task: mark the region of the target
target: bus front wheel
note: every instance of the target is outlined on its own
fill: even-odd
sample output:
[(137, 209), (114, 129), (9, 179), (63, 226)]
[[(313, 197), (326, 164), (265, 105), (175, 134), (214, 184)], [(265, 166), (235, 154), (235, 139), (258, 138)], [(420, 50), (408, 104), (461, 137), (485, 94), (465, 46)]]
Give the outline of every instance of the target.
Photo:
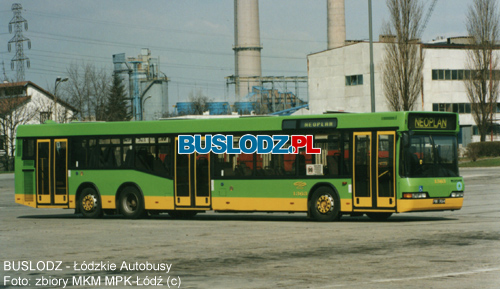
[(78, 201), (78, 208), (80, 213), (86, 218), (97, 218), (102, 216), (102, 208), (100, 202), (100, 198), (97, 192), (92, 188), (88, 187), (88, 188), (83, 189)]
[(311, 198), (309, 202), (309, 208), (311, 217), (317, 221), (326, 222), (339, 220), (341, 216), (340, 209), (340, 199), (338, 195), (335, 191), (330, 188), (326, 187), (320, 187), (314, 191)]
[(142, 196), (138, 190), (134, 187), (126, 187), (120, 195), (119, 203), (120, 205), (122, 215), (126, 218), (131, 219), (136, 219), (142, 217), (145, 212), (144, 200), (143, 200)]

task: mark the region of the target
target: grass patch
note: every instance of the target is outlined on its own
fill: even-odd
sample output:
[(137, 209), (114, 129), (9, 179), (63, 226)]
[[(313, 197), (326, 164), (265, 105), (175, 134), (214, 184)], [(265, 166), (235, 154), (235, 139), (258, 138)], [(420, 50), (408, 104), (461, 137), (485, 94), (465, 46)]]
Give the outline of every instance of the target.
[(500, 158), (496, 157), (498, 158), (492, 158), (480, 159), (475, 162), (469, 160), (465, 161), (459, 163), (459, 167), (493, 167), (500, 166)]

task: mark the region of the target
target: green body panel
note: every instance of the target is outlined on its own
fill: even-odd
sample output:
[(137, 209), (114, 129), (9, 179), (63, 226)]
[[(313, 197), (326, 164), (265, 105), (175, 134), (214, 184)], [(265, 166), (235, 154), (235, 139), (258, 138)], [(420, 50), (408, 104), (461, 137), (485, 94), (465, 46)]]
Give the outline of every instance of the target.
[(421, 186), (422, 188), (422, 192), (427, 192), (430, 198), (440, 198), (449, 197), (453, 191), (458, 192), (463, 192), (465, 188), (463, 178), (461, 177), (454, 177), (450, 178), (400, 178), (398, 188), (398, 193), (397, 197), (402, 198), (402, 193), (418, 193)]
[[(231, 180), (227, 179), (223, 180), (213, 180), (214, 184), (214, 189), (212, 193), (212, 198), (223, 197), (259, 198), (288, 198), (307, 199), (309, 194), (314, 186), (319, 183), (330, 184), (337, 190), (341, 199), (352, 199), (352, 194), (348, 192), (348, 184), (351, 184), (351, 179), (300, 179), (295, 179), (253, 180)], [(347, 182), (347, 185), (342, 185), (343, 182)], [(248, 185), (250, 181), (252, 185)]]
[(74, 195), (80, 185), (87, 182), (95, 184), (98, 189), (100, 194), (104, 196), (115, 196), (121, 184), (129, 182), (137, 184), (139, 188), (143, 191), (146, 196), (173, 196), (173, 181), (171, 180), (142, 172), (131, 170), (85, 170), (81, 171), (77, 170), (71, 170), (71, 177), (68, 178), (69, 189), (70, 195)]

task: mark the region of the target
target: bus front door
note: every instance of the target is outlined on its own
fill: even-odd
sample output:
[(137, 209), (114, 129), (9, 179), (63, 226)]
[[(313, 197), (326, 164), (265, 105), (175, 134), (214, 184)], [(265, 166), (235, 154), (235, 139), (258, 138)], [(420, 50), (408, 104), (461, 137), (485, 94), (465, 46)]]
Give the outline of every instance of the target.
[(37, 141), (37, 162), (36, 166), (37, 182), (37, 204), (44, 205), (68, 205), (68, 189), (67, 178), (68, 174), (67, 163), (68, 156), (67, 145), (67, 139), (57, 139), (53, 140), (46, 139)]
[(354, 150), (353, 163), (354, 172), (353, 179), (353, 203), (355, 209), (395, 209), (395, 131), (380, 131), (378, 132), (354, 132)]
[[(209, 208), (211, 204), (210, 168), (210, 158), (209, 154), (200, 154), (196, 153), (190, 154), (176, 154), (175, 167), (175, 203), (176, 207), (195, 208)], [(176, 140), (176, 146), (178, 143)]]
[(371, 138), (371, 132), (354, 132), (354, 146), (353, 150), (354, 154), (353, 159), (353, 168), (354, 172), (353, 177), (353, 187), (354, 207), (372, 207), (372, 190), (371, 173), (372, 169), (371, 154), (372, 143)]
[(380, 208), (395, 208), (395, 141), (395, 132), (387, 131), (377, 132), (376, 173), (374, 177), (376, 178), (376, 205)]

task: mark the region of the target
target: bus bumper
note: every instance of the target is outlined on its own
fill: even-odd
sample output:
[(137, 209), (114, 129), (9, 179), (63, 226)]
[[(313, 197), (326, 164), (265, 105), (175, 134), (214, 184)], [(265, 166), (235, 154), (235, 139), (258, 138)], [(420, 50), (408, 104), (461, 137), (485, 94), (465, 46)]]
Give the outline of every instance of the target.
[(463, 202), (463, 198), (430, 198), (426, 199), (402, 199), (398, 200), (397, 207), (397, 211), (400, 213), (404, 212), (421, 211), (435, 211), (454, 210), (458, 210), (462, 208)]

